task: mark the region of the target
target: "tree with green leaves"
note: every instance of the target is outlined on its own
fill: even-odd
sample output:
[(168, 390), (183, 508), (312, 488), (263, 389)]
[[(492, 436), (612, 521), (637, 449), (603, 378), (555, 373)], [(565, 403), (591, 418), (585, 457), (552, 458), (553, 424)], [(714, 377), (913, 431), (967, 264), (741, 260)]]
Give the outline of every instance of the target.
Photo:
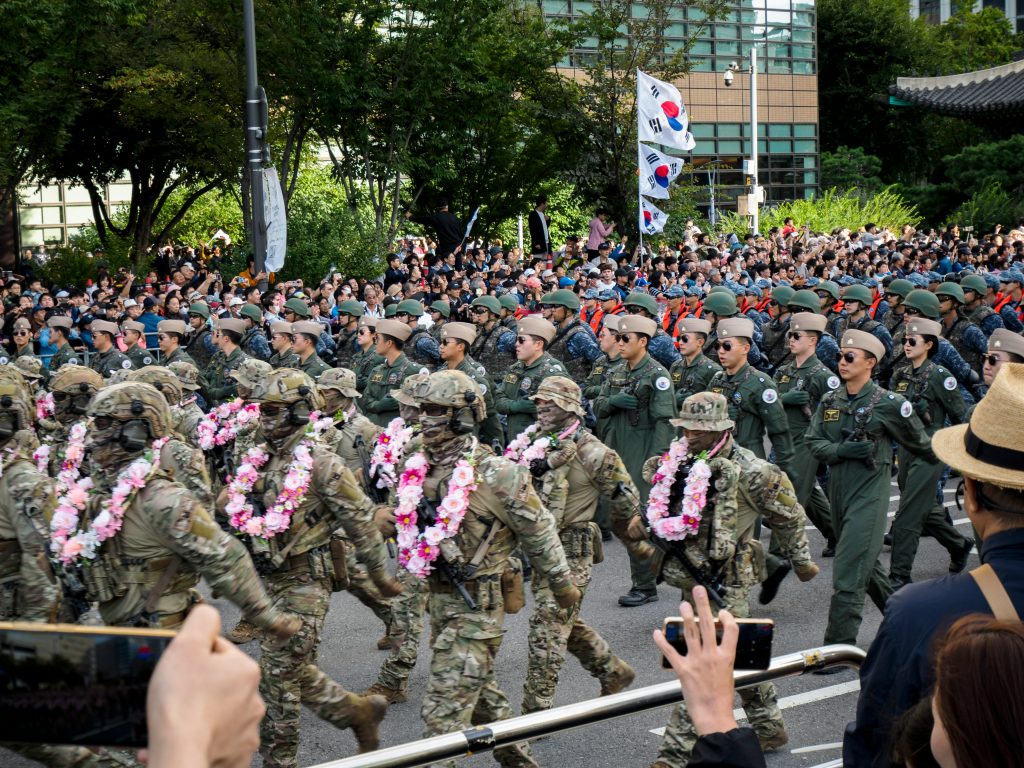
[(860, 147), (839, 146), (834, 152), (821, 152), (821, 186), (826, 189), (834, 187), (842, 191), (857, 189), (870, 194), (884, 187), (880, 177), (882, 162), (877, 156), (868, 154)]

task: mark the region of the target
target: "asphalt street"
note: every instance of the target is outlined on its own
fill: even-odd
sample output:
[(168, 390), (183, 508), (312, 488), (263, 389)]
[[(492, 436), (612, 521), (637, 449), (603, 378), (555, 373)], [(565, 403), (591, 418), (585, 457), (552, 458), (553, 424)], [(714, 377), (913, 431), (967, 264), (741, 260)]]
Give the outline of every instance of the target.
[[(677, 591), (662, 585), (659, 601), (637, 608), (619, 608), (616, 599), (628, 589), (628, 564), (624, 548), (616, 541), (606, 545), (606, 561), (597, 567), (584, 604), (583, 618), (606, 638), (614, 651), (633, 665), (638, 675), (633, 687), (656, 684), (670, 679), (650, 636), (668, 614), (678, 615)], [(843, 727), (853, 717), (858, 683), (854, 671), (845, 670), (838, 674), (784, 679), (777, 684), (790, 741), (784, 749), (768, 756), (768, 766), (817, 766), (839, 757)], [(655, 760), (660, 736), (654, 731), (664, 726), (670, 710), (665, 708), (581, 728), (550, 737), (532, 746), (541, 766), (609, 766), (642, 768)], [(384, 628), (370, 612), (345, 592), (334, 595), (320, 649), (320, 666), (332, 677), (356, 692), (372, 684), (386, 653), (375, 648)], [(776, 626), (773, 656), (808, 649), (822, 644), (831, 588), (832, 560), (819, 557), (824, 542), (815, 529), (809, 531), (813, 554), (823, 571), (810, 583), (801, 583), (791, 574), (783, 584), (777, 599), (769, 607), (753, 606), (752, 616), (773, 618)], [(425, 636), (416, 669), (410, 679), (410, 701), (392, 706), (382, 728), (382, 746), (395, 745), (421, 737), (420, 701), (426, 686), (430, 653)], [(522, 682), (525, 676), (528, 605), (520, 614), (506, 618), (507, 633), (498, 656), (497, 677), (518, 715)], [(349, 731), (341, 732), (303, 710), (299, 765), (311, 766), (354, 754), (355, 742)], [(599, 685), (571, 658), (564, 665), (555, 705), (580, 701), (599, 695)], [(948, 554), (930, 538), (922, 540), (913, 575), (916, 582), (948, 573)], [(877, 630), (882, 616), (868, 600), (858, 644), (866, 649)], [(460, 766), (495, 765), (488, 754), (460, 760)], [(219, 601), (227, 630), (238, 614), (232, 606)], [(953, 506), (950, 511), (960, 530), (971, 536), (965, 516)], [(20, 767), (31, 764), (5, 753), (0, 764)], [(953, 504), (953, 480), (946, 491), (946, 503)], [(246, 652), (259, 653), (256, 642), (245, 646)], [(969, 567), (977, 565), (977, 554), (972, 552)], [(888, 550), (882, 560), (888, 564)]]

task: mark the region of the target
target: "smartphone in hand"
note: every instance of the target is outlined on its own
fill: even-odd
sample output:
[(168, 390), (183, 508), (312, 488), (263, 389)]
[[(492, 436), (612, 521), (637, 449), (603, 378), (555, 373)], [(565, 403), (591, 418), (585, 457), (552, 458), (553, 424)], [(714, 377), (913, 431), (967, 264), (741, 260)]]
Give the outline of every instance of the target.
[[(768, 619), (735, 618), (739, 631), (734, 670), (764, 670), (769, 668), (771, 661), (771, 653), (774, 630), (774, 620)], [(669, 617), (664, 620), (663, 631), (665, 638), (680, 655), (686, 655), (687, 647), (683, 629), (683, 621), (681, 617)], [(716, 619), (716, 642), (721, 643), (722, 627)], [(662, 656), (662, 668), (671, 669), (671, 664)], [(699, 618), (694, 619), (699, 624)]]

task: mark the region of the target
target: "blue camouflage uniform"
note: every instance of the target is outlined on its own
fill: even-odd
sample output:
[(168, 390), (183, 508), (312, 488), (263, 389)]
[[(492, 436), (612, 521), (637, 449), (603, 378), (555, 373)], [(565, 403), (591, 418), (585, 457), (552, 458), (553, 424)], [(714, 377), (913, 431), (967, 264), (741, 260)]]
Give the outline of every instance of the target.
[(244, 352), (249, 356), (262, 361), (268, 361), (273, 354), (266, 336), (260, 328), (255, 327), (248, 330), (243, 337), (240, 345)]
[(413, 330), (413, 335), (406, 341), (404, 349), (407, 356), (413, 361), (426, 365), (436, 365), (440, 363), (440, 348), (437, 340), (424, 329), (418, 328)]
[(648, 347), (648, 353), (660, 364), (667, 369), (677, 360), (681, 357), (672, 338), (659, 327), (656, 334), (650, 341)]
[(839, 347), (835, 338), (827, 334), (822, 334), (816, 346), (816, 355), (821, 362), (834, 373), (838, 373), (838, 367)]
[(515, 351), (516, 333), (511, 330), (505, 330), (500, 333), (496, 346), (497, 351), (503, 354), (510, 355), (515, 359)]

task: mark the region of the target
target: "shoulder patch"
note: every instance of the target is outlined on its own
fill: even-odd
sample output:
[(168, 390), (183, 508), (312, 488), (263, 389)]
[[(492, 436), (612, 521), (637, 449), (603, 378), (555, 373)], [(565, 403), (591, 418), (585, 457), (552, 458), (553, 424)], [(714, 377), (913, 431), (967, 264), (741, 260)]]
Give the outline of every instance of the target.
[(952, 376), (947, 376), (943, 382), (944, 389), (951, 391), (957, 389), (957, 384), (956, 379)]
[(765, 380), (765, 378), (763, 377), (759, 377), (758, 380), (763, 383)]
[(905, 418), (909, 418), (913, 412), (913, 405), (908, 401), (906, 401), (901, 405), (900, 410), (901, 415)]
[(671, 381), (666, 377), (662, 376), (656, 379), (655, 384), (656, 388), (660, 391), (664, 391), (668, 390), (671, 386)]
[(762, 393), (762, 399), (764, 403), (768, 404), (772, 404), (776, 402), (778, 398), (777, 392), (773, 389), (765, 389)]
[(151, 357), (147, 356), (146, 355), (143, 359), (143, 364), (148, 365), (152, 364), (153, 360)]
[[(68, 363), (73, 365), (77, 365), (79, 362), (77, 357), (71, 357), (73, 358), (69, 358)], [(0, 359), (0, 364), (6, 363), (6, 358), (2, 358), (4, 359)]]
[(421, 367), (421, 368), (418, 373), (421, 375), (429, 375), (430, 373), (429, 369), (426, 367)]
[(123, 361), (121, 365), (122, 369), (131, 369), (132, 367), (132, 363), (127, 359)]
[(9, 362), (8, 358), (4, 356), (0, 356), (0, 365), (5, 365)]
[(834, 390), (839, 388), (841, 382), (838, 376), (833, 375), (829, 376), (826, 383), (829, 388)]

